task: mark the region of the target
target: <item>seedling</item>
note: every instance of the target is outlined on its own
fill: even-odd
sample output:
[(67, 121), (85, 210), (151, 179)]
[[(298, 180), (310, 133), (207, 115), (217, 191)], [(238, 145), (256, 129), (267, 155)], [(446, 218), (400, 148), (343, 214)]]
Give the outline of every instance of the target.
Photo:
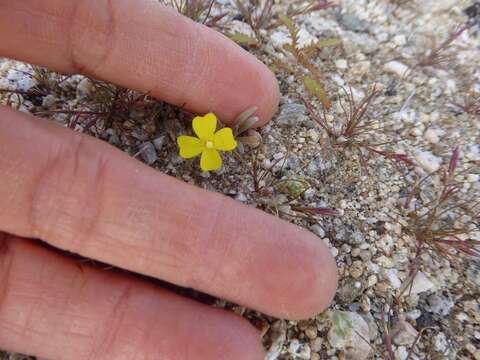
[(432, 48), (420, 54), (418, 61), (415, 67), (422, 66), (420, 67), (429, 66), (439, 66), (444, 64), (453, 60), (455, 54), (449, 53), (447, 51), (451, 46), (464, 32), (468, 30), (474, 25), (474, 21), (468, 21), (468, 22), (458, 27), (452, 32), (448, 35), (447, 39), (437, 46), (434, 39)]
[[(369, 115), (368, 111), (375, 99), (381, 92), (374, 86), (358, 103), (355, 99), (351, 89), (341, 88), (345, 96), (345, 102), (339, 99), (339, 104), (343, 114), (339, 121), (332, 123), (327, 118), (327, 110), (324, 106), (322, 113), (316, 112), (312, 103), (306, 97), (302, 99), (311, 117), (327, 134), (331, 144), (334, 149), (351, 149), (356, 151), (364, 167), (366, 167), (365, 153), (375, 154), (380, 155), (399, 164), (410, 166), (414, 165), (413, 161), (405, 154), (383, 149), (384, 146), (390, 145), (396, 142), (392, 135), (389, 135), (385, 124), (379, 120), (375, 120)], [(380, 138), (389, 138), (384, 141), (371, 141)]]
[[(236, 0), (236, 4), (246, 23), (250, 26), (258, 40), (262, 38), (260, 30), (276, 28), (284, 23), (281, 17), (276, 17), (272, 10), (273, 10), (274, 0)], [(296, 7), (290, 4), (286, 12), (283, 16), (290, 19), (313, 12), (326, 9), (337, 6), (334, 2), (314, 0), (311, 0), (302, 6)]]
[(181, 14), (197, 22), (204, 24), (208, 26), (214, 26), (223, 18), (228, 14), (226, 13), (222, 13), (213, 17), (211, 15), (212, 10), (217, 0), (160, 0), (163, 4), (171, 6), (177, 10)]

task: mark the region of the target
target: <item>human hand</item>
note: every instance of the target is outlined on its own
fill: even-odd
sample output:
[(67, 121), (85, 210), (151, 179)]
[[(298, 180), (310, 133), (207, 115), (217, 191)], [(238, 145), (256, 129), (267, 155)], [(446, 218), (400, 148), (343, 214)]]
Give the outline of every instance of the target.
[[(159, 173), (102, 142), (4, 107), (0, 107), (0, 263), (0, 348), (56, 359), (263, 359), (263, 352), (258, 334), (245, 320), (231, 313), (196, 303), (134, 277), (79, 264), (29, 239), (40, 239), (55, 247), (132, 271), (205, 292), (258, 310), (271, 315), (293, 319), (305, 318), (323, 310), (332, 299), (336, 286), (336, 265), (321, 240), (304, 230), (217, 194), (209, 193)], [(250, 105), (257, 105), (261, 119), (268, 120), (277, 109), (279, 87), (269, 70), (252, 56), (216, 32), (184, 18), (154, 1), (0, 0), (0, 55), (42, 65), (64, 73), (81, 73), (145, 92), (198, 113), (213, 111), (227, 122)]]

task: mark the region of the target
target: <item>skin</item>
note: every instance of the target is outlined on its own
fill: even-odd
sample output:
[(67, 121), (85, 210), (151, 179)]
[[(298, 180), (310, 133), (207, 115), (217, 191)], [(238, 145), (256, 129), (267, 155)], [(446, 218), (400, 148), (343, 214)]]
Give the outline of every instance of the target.
[[(153, 170), (107, 144), (31, 116), (0, 106), (0, 348), (32, 354), (51, 359), (263, 359), (264, 354), (258, 333), (243, 319), (231, 313), (199, 304), (132, 276), (82, 265), (39, 243), (38, 238), (56, 248), (69, 251), (125, 269), (205, 292), (258, 310), (273, 316), (295, 319), (307, 318), (323, 310), (334, 296), (337, 279), (335, 263), (322, 241), (309, 232), (227, 198), (191, 186)], [(258, 115), (266, 123), (278, 107), (279, 90), (275, 78), (262, 63), (220, 34), (179, 15), (155, 1), (105, 0), (24, 0), (20, 1), (0, 0), (0, 55), (44, 66), (66, 73), (81, 73), (149, 93), (159, 98), (201, 114), (213, 110), (225, 123), (253, 104), (259, 107)]]

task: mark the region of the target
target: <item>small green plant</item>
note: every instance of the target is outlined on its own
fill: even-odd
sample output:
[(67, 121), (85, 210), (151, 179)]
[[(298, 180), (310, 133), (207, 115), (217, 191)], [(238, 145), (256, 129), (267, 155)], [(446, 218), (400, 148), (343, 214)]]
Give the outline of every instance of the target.
[(462, 99), (458, 100), (457, 99), (453, 99), (449, 102), (458, 109), (465, 113), (472, 119), (480, 119), (480, 92), (475, 91), (471, 86), (465, 93)]
[(242, 15), (245, 21), (250, 27), (254, 32), (257, 39), (261, 39), (260, 30), (267, 27), (273, 17), (272, 9), (274, 4), (274, 0), (246, 0), (248, 1), (240, 0), (236, 0), (236, 5), (238, 9)]
[[(480, 199), (474, 194), (462, 195), (461, 189), (464, 184), (455, 180), (460, 151), (457, 146), (452, 153), (448, 169), (439, 169), (437, 173), (429, 174), (414, 185), (404, 205), (404, 209), (409, 209), (414, 198), (419, 199), (424, 198), (428, 200), (417, 203), (414, 210), (408, 213), (411, 222), (407, 230), (416, 240), (418, 244), (417, 254), (421, 255), (427, 248), (433, 253), (455, 260), (455, 256), (460, 253), (473, 257), (480, 257), (480, 240), (473, 239), (473, 234), (479, 230), (480, 210)], [(422, 186), (434, 175), (439, 175), (440, 181), (440, 189), (436, 191)], [(455, 250), (454, 254), (449, 250)]]
[[(119, 126), (130, 123), (135, 114), (142, 113), (142, 126), (154, 130), (156, 119), (164, 107), (164, 103), (155, 99), (147, 94), (120, 87), (104, 82), (85, 78), (84, 80), (88, 85), (88, 91), (80, 97), (74, 107), (61, 103), (55, 109), (47, 109), (37, 108), (32, 111), (33, 114), (42, 117), (50, 117), (56, 114), (61, 114), (66, 117), (65, 121), (68, 127), (75, 128), (77, 124), (82, 126), (84, 132), (95, 134), (99, 128), (107, 129), (113, 126)], [(61, 92), (63, 88), (57, 83), (52, 86), (51, 93)], [(46, 95), (50, 93), (44, 90), (42, 95)], [(39, 91), (34, 88), (32, 91)]]
[(453, 60), (455, 54), (448, 51), (453, 43), (460, 37), (462, 33), (469, 30), (474, 24), (473, 20), (468, 22), (458, 27), (448, 35), (447, 39), (438, 45), (437, 46), (433, 38), (431, 48), (419, 54), (417, 63), (414, 67), (436, 66), (440, 66), (444, 64)]
[(299, 29), (291, 18), (284, 15), (280, 15), (280, 20), (287, 28), (290, 34), (291, 39), (291, 43), (284, 46), (284, 54), (287, 59), (291, 55), (295, 61), (292, 67), (286, 63), (282, 64), (278, 63), (281, 67), (285, 68), (294, 75), (304, 87), (309, 94), (319, 100), (327, 110), (331, 107), (331, 103), (322, 84), (322, 76), (321, 72), (314, 61), (315, 55), (323, 48), (329, 46), (335, 46), (341, 44), (341, 40), (337, 38), (324, 39), (313, 43), (308, 46), (301, 48), (299, 45)]
[(208, 26), (214, 26), (223, 18), (228, 14), (226, 12), (222, 13), (213, 17), (211, 15), (212, 10), (217, 0), (161, 0), (159, 1), (165, 5), (170, 6), (174, 8), (181, 14), (197, 22), (204, 24)]
[(19, 109), (24, 102), (25, 101), (29, 101), (35, 106), (41, 106), (45, 96), (53, 94), (59, 94), (65, 92), (61, 87), (62, 83), (71, 77), (70, 75), (65, 75), (53, 72), (38, 66), (29, 65), (30, 71), (22, 71), (23, 75), (30, 78), (34, 81), (35, 85), (27, 90), (11, 89), (0, 89), (0, 94), (6, 94), (5, 100), (5, 105)]
[(325, 207), (317, 207), (303, 206), (301, 203), (301, 198), (305, 192), (312, 187), (308, 179), (300, 175), (282, 176), (283, 170), (290, 151), (290, 144), (289, 146), (286, 155), (275, 160), (268, 167), (260, 166), (258, 158), (261, 145), (252, 153), (251, 164), (251, 174), (253, 185), (254, 193), (258, 195), (259, 201), (263, 206), (264, 210), (268, 211), (276, 215), (282, 215), (291, 218), (301, 218), (311, 220), (327, 216), (340, 216), (336, 210)]
[[(281, 19), (282, 15), (278, 18), (273, 12), (274, 0), (236, 0), (236, 4), (245, 21), (253, 31), (259, 41), (261, 38), (260, 30), (265, 29), (269, 29), (276, 28), (284, 23)], [(334, 2), (325, 1), (311, 0), (299, 6), (289, 5), (285, 15), (283, 15), (290, 19), (316, 11), (322, 10), (337, 6)]]
[(237, 150), (241, 153), (244, 153), (245, 149), (245, 146), (249, 146), (253, 148), (257, 147), (261, 142), (262, 139), (260, 134), (253, 128), (259, 123), (259, 118), (254, 115), (258, 108), (254, 106), (249, 108), (243, 112), (234, 120), (233, 125), (233, 133), (238, 141), (238, 146)]
[[(350, 149), (356, 151), (365, 169), (366, 167), (365, 153), (380, 155), (397, 163), (401, 163), (408, 166), (414, 166), (413, 161), (405, 154), (384, 149), (385, 146), (391, 145), (396, 142), (393, 135), (389, 135), (385, 124), (381, 123), (381, 119), (373, 119), (368, 113), (369, 108), (380, 92), (374, 85), (371, 90), (358, 102), (355, 99), (351, 89), (341, 88), (345, 96), (345, 103), (339, 98), (339, 105), (343, 112), (343, 116), (338, 121), (332, 122), (328, 120), (325, 106), (321, 114), (315, 111), (313, 104), (306, 97), (302, 99), (311, 117), (327, 134), (331, 144), (334, 149)], [(378, 141), (377, 139), (387, 137), (386, 141)]]

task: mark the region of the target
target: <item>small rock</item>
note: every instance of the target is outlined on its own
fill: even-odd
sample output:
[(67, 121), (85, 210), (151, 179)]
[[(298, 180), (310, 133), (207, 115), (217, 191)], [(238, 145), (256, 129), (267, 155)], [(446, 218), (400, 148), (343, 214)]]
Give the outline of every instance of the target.
[(367, 323), (369, 327), (369, 333), (370, 339), (376, 339), (378, 335), (378, 328), (377, 321), (372, 315), (370, 312), (365, 313), (367, 314), (362, 315), (362, 316)]
[(375, 286), (373, 285), (377, 284), (378, 280), (377, 276), (373, 274), (369, 276), (367, 280), (367, 286), (370, 287)]
[(407, 39), (405, 35), (401, 34), (394, 36), (392, 40), (397, 46), (402, 46), (406, 45), (407, 41)]
[(91, 80), (87, 78), (83, 78), (78, 84), (76, 89), (78, 98), (79, 97), (83, 97), (87, 96), (92, 92), (94, 88), (93, 84)]
[(347, 53), (351, 53), (359, 51), (359, 50), (365, 54), (371, 54), (375, 52), (379, 49), (379, 42), (374, 38), (365, 33), (346, 32), (342, 34), (342, 39), (345, 50)]
[(431, 14), (435, 12), (445, 11), (446, 10), (450, 10), (456, 3), (457, 5), (457, 0), (422, 0), (417, 3), (419, 7), (419, 10), (425, 13)]
[(395, 357), (395, 360), (405, 360), (408, 358), (408, 354), (409, 352), (406, 347), (402, 346), (401, 346), (397, 348), (394, 353)]
[(318, 224), (315, 224), (310, 227), (311, 231), (321, 238), (323, 238), (325, 236), (325, 232), (323, 228)]
[(406, 321), (398, 321), (394, 326), (392, 330), (392, 339), (394, 344), (399, 345), (412, 345), (415, 340), (418, 334), (418, 332), (411, 324)]
[(48, 109), (52, 107), (55, 104), (56, 100), (55, 96), (51, 95), (53, 94), (48, 94), (50, 95), (45, 96), (42, 101), (42, 107)]
[(468, 174), (466, 177), (466, 181), (471, 183), (476, 182), (478, 182), (480, 178), (480, 176), (477, 174)]
[(353, 14), (349, 13), (345, 13), (340, 16), (338, 20), (343, 26), (346, 30), (357, 32), (366, 32), (371, 28), (371, 24), (368, 22), (359, 18)]
[(317, 337), (310, 342), (310, 347), (313, 352), (317, 352), (321, 351), (323, 342), (323, 340), (321, 337)]
[(331, 346), (339, 350), (344, 350), (346, 359), (357, 360), (363, 360), (368, 358), (371, 349), (369, 343), (370, 339), (369, 332), (369, 327), (366, 321), (358, 314), (353, 312), (333, 311), (329, 314), (332, 321), (332, 326), (328, 333), (328, 340)]
[(406, 75), (409, 69), (406, 65), (398, 61), (392, 61), (385, 63), (383, 67), (386, 72), (392, 73), (402, 78)]
[(297, 126), (302, 123), (308, 120), (308, 117), (304, 114), (306, 114), (306, 110), (305, 106), (301, 104), (292, 103), (290, 104), (285, 104), (281, 106), (280, 113), (276, 120), (279, 125)]
[(415, 320), (419, 318), (422, 314), (420, 310), (418, 309), (413, 309), (405, 314), (407, 319), (410, 320)]
[(306, 190), (303, 195), (303, 198), (308, 201), (313, 199), (314, 195), (315, 195), (316, 191), (314, 188), (310, 188)]
[(401, 286), (401, 281), (398, 276), (398, 270), (396, 269), (389, 269), (385, 271), (385, 274), (390, 283), (394, 289), (399, 289)]
[(361, 61), (354, 63), (351, 67), (350, 71), (350, 75), (353, 77), (362, 77), (369, 73), (371, 64), (370, 61)]
[(141, 145), (139, 152), (143, 160), (147, 165), (151, 165), (156, 162), (157, 158), (157, 154), (154, 145), (150, 142), (146, 142)]
[(346, 70), (348, 68), (348, 64), (347, 60), (343, 59), (339, 59), (335, 61), (335, 66), (340, 70)]
[(361, 277), (364, 273), (363, 264), (361, 261), (356, 261), (355, 260), (349, 270), (351, 278), (357, 279)]
[(247, 202), (248, 199), (245, 194), (244, 194), (240, 192), (236, 195), (235, 200), (236, 200), (240, 202)]
[(433, 313), (443, 316), (444, 316), (448, 315), (454, 306), (454, 302), (448, 298), (435, 293), (434, 293), (427, 298), (427, 302), (429, 306), (429, 310)]
[(423, 169), (429, 173), (435, 172), (436, 171), (440, 168), (442, 161), (442, 159), (438, 157), (427, 151), (419, 151), (415, 153), (414, 157), (417, 162)]
[(316, 326), (310, 326), (305, 330), (305, 334), (308, 338), (313, 340), (314, 339), (317, 337), (317, 330)]
[(285, 320), (277, 320), (272, 326), (271, 331), (272, 335), (271, 336), (271, 345), (265, 357), (265, 360), (276, 360), (279, 356), (281, 352), (284, 343), (286, 339), (286, 334), (287, 326)]
[(419, 271), (416, 275), (413, 281), (410, 294), (419, 294), (423, 292), (426, 292), (434, 288), (435, 286), (428, 278), (423, 272)]
[(315, 129), (309, 129), (307, 132), (308, 137), (313, 141), (317, 143), (320, 138), (320, 133)]
[[(287, 169), (291, 169), (296, 170), (301, 166), (301, 162), (300, 158), (296, 155), (295, 154), (291, 154), (287, 159), (285, 163), (285, 168)], [(280, 167), (281, 167), (283, 162), (281, 162), (277, 165)], [(275, 169), (277, 168), (276, 166)]]
[(436, 144), (440, 141), (439, 136), (437, 132), (433, 129), (427, 129), (424, 135), (425, 138), (429, 143)]
[(153, 144), (155, 148), (157, 151), (161, 151), (164, 145), (166, 140), (166, 136), (164, 135), (163, 135), (153, 140)]
[(434, 336), (433, 341), (434, 346), (435, 350), (436, 351), (443, 354), (444, 353), (447, 351), (448, 347), (448, 341), (445, 334), (442, 332), (440, 332)]
[(295, 359), (299, 359), (310, 360), (311, 352), (311, 350), (308, 344), (300, 344), (300, 343), (297, 339), (293, 339), (290, 343), (288, 350), (289, 354), (293, 356)]

